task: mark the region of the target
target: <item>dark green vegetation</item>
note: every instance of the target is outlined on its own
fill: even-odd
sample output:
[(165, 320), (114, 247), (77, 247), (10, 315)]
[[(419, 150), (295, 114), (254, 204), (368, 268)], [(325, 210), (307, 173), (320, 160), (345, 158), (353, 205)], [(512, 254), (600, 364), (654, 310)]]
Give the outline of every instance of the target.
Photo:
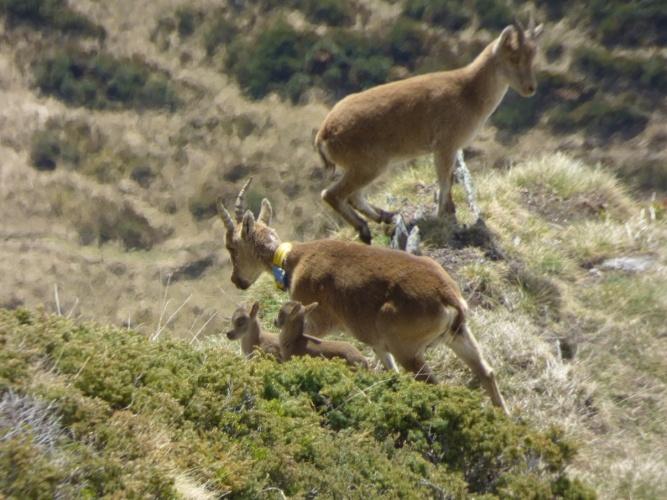
[[(0, 478), (0, 491), (8, 496), (101, 495), (174, 497), (177, 471), (192, 471), (194, 481), (205, 483), (219, 494), (225, 492), (252, 499), (268, 488), (279, 488), (287, 495), (326, 494), (336, 496), (436, 496), (440, 493), (459, 498), (469, 493), (488, 493), (490, 497), (593, 498), (592, 492), (579, 482), (569, 480), (564, 470), (575, 452), (557, 429), (543, 435), (505, 418), (467, 390), (425, 385), (402, 376), (349, 370), (341, 364), (306, 358), (280, 366), (267, 358), (248, 363), (224, 349), (196, 350), (181, 342), (148, 342), (144, 336), (128, 331), (75, 323), (18, 309), (0, 312), (0, 392), (3, 396), (0, 436), (12, 432), (12, 438), (0, 440), (0, 469), (12, 472)], [(20, 405), (36, 408), (33, 418), (18, 426), (7, 407)]]
[[(277, 91), (296, 102), (306, 89), (316, 86), (326, 88), (337, 97), (387, 81), (392, 64), (392, 49), (401, 46), (404, 52), (397, 54), (401, 59), (407, 59), (408, 47), (398, 43), (385, 44), (364, 35), (342, 31), (333, 31), (325, 37), (318, 37), (312, 32), (298, 32), (285, 23), (278, 23), (255, 38), (237, 40), (231, 45), (226, 63), (229, 72), (235, 75), (243, 89), (253, 98), (260, 98), (272, 91)], [(409, 36), (415, 47), (414, 32), (396, 33), (396, 39)]]
[(619, 92), (637, 89), (657, 95), (667, 93), (667, 59), (657, 54), (649, 58), (621, 56), (613, 54), (606, 49), (598, 47), (583, 46), (574, 51), (577, 69), (601, 83), (608, 90)]
[[(458, 31), (472, 24), (496, 33), (513, 21), (516, 6), (514, 2), (502, 0), (476, 0), (468, 4), (446, 0), (405, 0), (400, 15), (390, 26), (361, 31), (350, 26), (350, 13), (355, 7), (349, 2), (334, 4), (294, 0), (281, 5), (280, 12), (299, 9), (310, 23), (330, 25), (325, 32), (316, 32), (312, 26), (297, 29), (279, 16), (266, 25), (251, 21), (248, 29), (240, 31), (230, 12), (218, 11), (208, 20), (194, 10), (179, 10), (176, 15), (179, 33), (190, 35), (201, 25), (203, 42), (209, 57), (221, 53), (223, 66), (238, 82), (245, 94), (253, 99), (260, 99), (273, 92), (298, 103), (311, 87), (325, 89), (332, 102), (352, 93), (386, 82), (406, 74), (447, 68), (464, 63), (476, 55), (471, 53), (460, 61), (440, 60), (434, 55), (443, 53), (442, 35), (435, 35), (432, 29)], [(536, 125), (542, 119), (555, 133), (569, 133), (575, 129), (602, 139), (613, 137), (623, 140), (633, 137), (644, 130), (654, 102), (667, 89), (667, 66), (661, 57), (634, 57), (613, 55), (605, 49), (593, 45), (575, 50), (572, 68), (566, 73), (543, 72), (538, 79), (539, 91), (535, 97), (525, 100), (511, 91), (491, 120), (507, 136), (518, 133)], [(552, 19), (573, 12), (587, 20), (599, 43), (625, 44), (622, 32), (645, 33), (647, 37), (634, 44), (660, 43), (663, 14), (655, 12), (655, 1), (629, 7), (613, 2), (602, 4), (597, 2), (584, 6), (567, 1), (541, 5)], [(240, 15), (257, 8), (267, 16), (279, 6), (273, 0), (252, 2), (233, 15)], [(563, 46), (553, 46), (547, 51), (552, 62), (563, 56)]]
[(140, 59), (118, 59), (103, 52), (87, 52), (74, 47), (67, 47), (45, 56), (36, 62), (33, 69), (37, 85), (43, 93), (57, 97), (70, 105), (101, 109), (127, 108), (144, 109), (158, 108), (172, 110), (178, 106), (179, 102), (174, 85), (166, 75), (151, 68)]
[(454, 0), (437, 0), (433, 1), (425, 0), (407, 0), (404, 5), (403, 10), (404, 15), (414, 19), (426, 22), (430, 24), (452, 30), (459, 30), (469, 23), (471, 19), (470, 13), (464, 7), (461, 3)]
[(139, 155), (128, 148), (117, 150), (99, 130), (90, 126), (86, 121), (75, 121), (60, 123), (56, 120), (50, 120), (43, 129), (35, 132), (32, 138), (30, 156), (33, 167), (39, 170), (53, 170), (60, 166), (80, 173), (103, 183), (115, 183), (124, 178), (130, 178), (143, 188), (148, 188), (156, 176), (158, 170), (153, 159), (147, 154)]
[(539, 0), (537, 4), (544, 8), (551, 19), (558, 20), (566, 16), (575, 19), (580, 19), (593, 26), (593, 33), (597, 40), (607, 45), (622, 45), (629, 46), (652, 45), (664, 45), (667, 41), (667, 11), (662, 0), (593, 0), (589, 2), (580, 2), (573, 0)]
[(40, 29), (49, 29), (68, 35), (104, 38), (106, 34), (104, 28), (92, 22), (84, 16), (70, 8), (66, 0), (0, 0), (0, 13), (4, 14), (11, 25), (27, 24)]

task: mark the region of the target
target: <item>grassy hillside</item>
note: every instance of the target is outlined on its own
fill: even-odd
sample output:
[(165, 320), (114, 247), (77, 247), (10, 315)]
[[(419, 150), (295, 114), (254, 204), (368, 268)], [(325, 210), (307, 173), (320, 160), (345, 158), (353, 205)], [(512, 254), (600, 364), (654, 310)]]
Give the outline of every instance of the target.
[(564, 472), (575, 450), (557, 428), (540, 434), (483, 406), (478, 396), (464, 389), (427, 386), (404, 376), (351, 371), (341, 364), (318, 360), (298, 360), (281, 366), (271, 359), (258, 359), (248, 362), (224, 348), (193, 348), (182, 342), (160, 341), (152, 343), (135, 332), (91, 325), (79, 325), (56, 317), (21, 310), (0, 312), (0, 341), (2, 345), (0, 420), (0, 491), (9, 497), (98, 496), (195, 497), (278, 498), (282, 496), (411, 497), (461, 498), (472, 493), (487, 497), (592, 498), (592, 492)]
[[(255, 178), (247, 199), (254, 210), (267, 195), (275, 207), (275, 225), (284, 239), (355, 238), (320, 202), (319, 192), (330, 183), (312, 146), (312, 136), (333, 103), (345, 94), (379, 82), (465, 64), (517, 13), (526, 17), (528, 6), (509, 0), (450, 1), (394, 0), (215, 2), (211, 0), (97, 1), (89, 0), (0, 0), (0, 276), (0, 308), (47, 312), (3, 312), (7, 340), (0, 351), (18, 370), (3, 382), (3, 415), (36, 415), (32, 430), (12, 436), (23, 444), (11, 467), (49, 479), (35, 486), (46, 491), (139, 494), (193, 490), (193, 496), (211, 491), (280, 496), (273, 486), (308, 497), (309, 488), (347, 488), (317, 472), (327, 467), (369, 489), (364, 494), (408, 488), (438, 496), (438, 487), (503, 495), (503, 488), (521, 488), (516, 475), (529, 470), (545, 496), (559, 487), (559, 475), (581, 478), (605, 498), (655, 498), (667, 495), (667, 376), (665, 372), (667, 127), (664, 10), (659, 2), (536, 2), (536, 17), (547, 24), (538, 59), (538, 95), (527, 100), (511, 92), (466, 152), (486, 224), (447, 232), (432, 218), (435, 179), (429, 158), (399, 165), (371, 190), (376, 202), (417, 220), (425, 239), (425, 250), (456, 277), (472, 307), (472, 325), (499, 377), (515, 420), (510, 424), (480, 409), (471, 376), (445, 348), (432, 349), (429, 359), (449, 385), (430, 392), (397, 378), (397, 393), (365, 391), (360, 397), (385, 420), (382, 398), (460, 398), (461, 405), (435, 407), (469, 417), (508, 438), (502, 446), (518, 450), (517, 462), (491, 465), (491, 482), (474, 479), (461, 463), (438, 464), (417, 432), (402, 449), (364, 413), (349, 414), (350, 432), (334, 434), (331, 409), (308, 388), (294, 391), (295, 403), (283, 407), (265, 393), (265, 374), (283, 373), (267, 360), (244, 366), (219, 336), (237, 302), (260, 297), (267, 327), (283, 298), (265, 278), (244, 296), (229, 283), (230, 265), (214, 203), (219, 196), (231, 204), (244, 178)], [(248, 405), (230, 377), (198, 402), (187, 399), (212, 378), (203, 365), (212, 359), (215, 373), (241, 373), (256, 411), (243, 440), (213, 408), (228, 394), (233, 409)], [(141, 360), (114, 383), (117, 361), (108, 358), (109, 387), (79, 388), (82, 380), (106, 379), (96, 358), (114, 351), (89, 352), (85, 342), (100, 344), (126, 337)], [(562, 446), (553, 457), (559, 464), (534, 471), (523, 436), (536, 436), (534, 446), (552, 448), (554, 424), (581, 446), (572, 459)], [(381, 374), (351, 374), (337, 366), (297, 363), (284, 377), (310, 372), (327, 387), (338, 377), (362, 389), (385, 379)], [(173, 386), (161, 389), (170, 411), (156, 411), (158, 398), (138, 376), (152, 363)], [(379, 464), (377, 477), (360, 476), (346, 450), (359, 442), (366, 462)], [(167, 376), (172, 369), (197, 372), (203, 380), (179, 382)], [(289, 443), (282, 431), (294, 417), (306, 427)], [(262, 467), (257, 464), (275, 442), (285, 452)], [(473, 224), (458, 186), (455, 194), (463, 224)], [(66, 367), (51, 354), (80, 348)], [(43, 332), (70, 333), (75, 342), (46, 339)], [(386, 228), (374, 226), (376, 244), (387, 243)], [(339, 390), (357, 390), (345, 384), (326, 393), (339, 398)], [(116, 325), (112, 327), (79, 326), (85, 321)], [(317, 457), (308, 442), (328, 452)], [(472, 448), (471, 465), (482, 463)], [(132, 459), (137, 469), (122, 467)]]
[[(453, 191), (461, 220), (469, 225), (450, 233), (427, 214), (435, 213), (434, 193), (437, 185), (431, 161), (417, 162), (384, 185), (374, 201), (416, 218), (424, 240), (423, 253), (437, 259), (457, 280), (471, 305), (471, 326), (495, 370), (511, 411), (541, 429), (558, 424), (583, 445), (571, 469), (592, 483), (603, 498), (659, 498), (667, 492), (667, 418), (667, 384), (665, 330), (667, 322), (667, 230), (664, 205), (634, 201), (621, 182), (599, 167), (592, 167), (561, 154), (523, 162), (506, 171), (485, 173), (476, 178), (478, 199), (487, 228), (474, 227), (460, 186)], [(431, 348), (426, 357), (440, 378), (453, 385), (475, 385), (469, 372), (447, 347)], [(265, 328), (272, 329), (271, 321), (284, 298), (267, 275), (247, 293), (247, 301), (259, 299), (265, 310)], [(375, 242), (387, 241), (382, 228), (376, 226)], [(345, 229), (336, 237), (355, 238), (353, 230)]]
[[(211, 2), (207, 0), (102, 3), (85, 0), (0, 1), (0, 152), (4, 158), (0, 190), (2, 271), (9, 285), (0, 291), (0, 305), (47, 306), (151, 333), (177, 310), (166, 331), (194, 331), (211, 318), (202, 334), (214, 333), (240, 297), (227, 283), (227, 255), (220, 251), (221, 225), (215, 216), (215, 200), (221, 196), (231, 203), (242, 179), (252, 174), (256, 179), (248, 197), (253, 207), (268, 193), (279, 215), (276, 222), (283, 233), (297, 239), (324, 236), (337, 229), (338, 222), (322, 204), (318, 195), (328, 183), (312, 145), (313, 134), (332, 104), (343, 95), (382, 81), (465, 64), (518, 12), (527, 17), (526, 8), (510, 1), (440, 2), (366, 0), (338, 2)], [(537, 17), (547, 24), (538, 63), (540, 90), (533, 100), (510, 94), (467, 153), (474, 172), (503, 167), (539, 152), (565, 151), (621, 173), (630, 186), (643, 188), (641, 197), (665, 196), (665, 144), (664, 51), (660, 45), (661, 16), (644, 5), (630, 16), (619, 2), (578, 6), (570, 2), (538, 3)], [(639, 26), (642, 36), (629, 39), (623, 33)], [(623, 26), (613, 24), (622, 10)]]

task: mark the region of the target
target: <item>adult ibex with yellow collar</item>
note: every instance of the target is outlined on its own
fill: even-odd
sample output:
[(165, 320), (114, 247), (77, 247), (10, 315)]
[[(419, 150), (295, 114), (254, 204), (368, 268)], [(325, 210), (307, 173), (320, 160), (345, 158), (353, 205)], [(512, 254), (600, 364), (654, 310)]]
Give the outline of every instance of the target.
[(326, 167), (333, 170), (337, 164), (344, 169), (343, 177), (322, 192), (322, 199), (356, 229), (362, 242), (370, 243), (371, 235), (367, 224), (359, 213), (376, 222), (390, 222), (394, 215), (367, 202), (362, 191), (384, 171), (392, 160), (408, 159), (433, 152), (439, 184), (438, 216), (455, 220), (455, 209), (451, 194), (456, 153), (470, 142), (501, 101), (510, 86), (524, 97), (533, 96), (536, 90), (534, 63), (537, 39), (542, 31), (542, 25), (535, 27), (532, 16), (527, 31), (518, 21), (504, 29), (498, 38), (493, 41), (468, 65), (460, 69), (426, 74), (382, 85), (348, 96), (336, 104), (322, 124), (315, 139), (315, 144)]
[(466, 323), (467, 305), (457, 285), (438, 263), (428, 257), (419, 257), (400, 251), (329, 239), (300, 243), (282, 243), (276, 231), (271, 227), (272, 207), (267, 199), (262, 200), (260, 213), (256, 221), (251, 211), (243, 211), (243, 198), (250, 180), (244, 186), (237, 199), (235, 220), (220, 202), (219, 212), (226, 229), (226, 244), (233, 266), (232, 281), (240, 290), (249, 288), (263, 272), (272, 272), (279, 286), (289, 292), (292, 299), (308, 305), (316, 301), (320, 304), (308, 317), (307, 334), (323, 335), (335, 328), (345, 331), (372, 347), (387, 368), (396, 368), (389, 353), (406, 369), (413, 372), (418, 379), (433, 383), (437, 380), (423, 357), (426, 348), (443, 339), (478, 377), (493, 403), (507, 412), (504, 400), (498, 388), (493, 371), (484, 359), (478, 344)]

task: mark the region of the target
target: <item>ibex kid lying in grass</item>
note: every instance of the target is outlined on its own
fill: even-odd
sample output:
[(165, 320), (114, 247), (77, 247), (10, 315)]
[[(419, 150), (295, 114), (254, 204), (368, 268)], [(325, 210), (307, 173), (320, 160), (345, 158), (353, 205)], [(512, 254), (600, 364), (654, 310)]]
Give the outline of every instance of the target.
[(347, 342), (322, 340), (304, 333), (306, 316), (317, 307), (318, 303), (313, 303), (306, 306), (296, 301), (288, 301), (281, 308), (275, 322), (276, 327), (281, 329), (279, 340), (282, 359), (287, 362), (292, 356), (300, 356), (323, 357), (328, 359), (337, 358), (344, 359), (350, 366), (361, 366), (368, 369), (368, 363), (366, 359), (354, 346)]
[(372, 347), (387, 368), (396, 368), (388, 352), (405, 368), (413, 372), (418, 379), (433, 383), (437, 380), (423, 358), (426, 348), (443, 339), (481, 380), (482, 385), (495, 405), (507, 411), (492, 370), (485, 360), (477, 342), (466, 324), (467, 305), (456, 283), (437, 262), (427, 257), (419, 257), (400, 251), (335, 240), (319, 240), (302, 243), (282, 243), (276, 231), (271, 227), (272, 207), (268, 199), (263, 199), (257, 222), (251, 211), (244, 211), (243, 198), (250, 179), (240, 192), (235, 205), (236, 222), (220, 201), (218, 208), (226, 230), (226, 246), (230, 254), (233, 269), (231, 280), (239, 289), (248, 289), (263, 272), (272, 272), (279, 286), (288, 291), (292, 299), (308, 304), (318, 301), (319, 305), (309, 316), (307, 332), (323, 335), (335, 328), (345, 331)]
[(249, 313), (243, 306), (237, 308), (233, 314), (232, 319), (232, 330), (228, 331), (226, 335), (231, 340), (241, 339), (241, 343), (242, 351), (246, 357), (250, 357), (256, 350), (260, 350), (275, 357), (279, 362), (281, 359), (280, 346), (278, 337), (261, 329), (257, 315), (259, 308), (259, 302), (254, 302)]
[(536, 90), (534, 63), (537, 39), (542, 31), (542, 25), (535, 27), (532, 17), (527, 31), (517, 22), (507, 27), (468, 65), (460, 69), (425, 74), (375, 87), (346, 97), (336, 104), (324, 120), (314, 141), (325, 166), (333, 170), (337, 164), (344, 170), (343, 177), (322, 192), (322, 199), (358, 231), (361, 242), (370, 243), (371, 234), (366, 222), (359, 213), (376, 222), (392, 222), (393, 214), (370, 204), (364, 197), (364, 188), (385, 171), (391, 161), (412, 158), (433, 152), (439, 184), (438, 216), (456, 220), (451, 191), (456, 153), (474, 139), (477, 132), (499, 104), (510, 86), (524, 97), (532, 96)]

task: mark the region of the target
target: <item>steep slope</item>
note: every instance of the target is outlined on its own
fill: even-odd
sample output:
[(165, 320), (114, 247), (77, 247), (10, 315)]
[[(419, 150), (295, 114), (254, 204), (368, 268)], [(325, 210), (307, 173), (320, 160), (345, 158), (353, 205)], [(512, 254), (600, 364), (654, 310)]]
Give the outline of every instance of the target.
[(402, 376), (349, 371), (343, 364), (313, 359), (292, 361), (281, 366), (271, 359), (244, 360), (223, 348), (194, 349), (181, 342), (151, 342), (135, 332), (74, 323), (62, 319), (20, 311), (0, 311), (0, 340), (2, 344), (0, 419), (0, 492), (12, 496), (147, 496), (165, 498), (233, 496), (237, 498), (311, 497), (315, 496), (464, 498), (469, 494), (486, 494), (485, 498), (531, 495), (592, 498), (592, 492), (578, 482), (570, 480), (564, 470), (574, 451), (557, 429), (540, 434), (481, 405), (479, 398), (464, 389), (428, 386)]

